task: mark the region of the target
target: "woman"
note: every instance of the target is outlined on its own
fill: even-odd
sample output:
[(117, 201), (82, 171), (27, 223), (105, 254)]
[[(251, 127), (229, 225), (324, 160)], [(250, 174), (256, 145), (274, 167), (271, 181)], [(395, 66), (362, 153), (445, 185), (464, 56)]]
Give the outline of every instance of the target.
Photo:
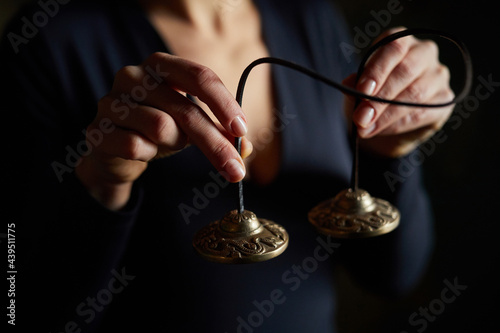
[[(241, 72), (252, 60), (269, 55), (284, 58), (313, 69), (337, 81), (354, 86), (353, 68), (341, 54), (339, 44), (350, 40), (338, 11), (327, 1), (249, 1), (155, 0), (106, 2), (74, 0), (70, 3), (52, 2), (53, 12), (34, 37), (15, 45), (7, 32), (2, 47), (2, 77), (9, 78), (9, 86), (4, 92), (6, 123), (13, 126), (2, 135), (8, 145), (4, 164), (9, 193), (8, 220), (15, 221), (24, 234), (25, 288), (18, 292), (36, 300), (26, 312), (34, 319), (28, 323), (54, 331), (114, 331), (138, 325), (145, 331), (228, 332), (286, 331), (291, 332), (333, 332), (335, 311), (334, 264), (341, 261), (363, 282), (385, 294), (408, 292), (423, 272), (432, 247), (431, 215), (418, 168), (390, 187), (383, 175), (388, 171), (397, 174), (399, 162), (445, 123), (452, 109), (429, 110), (398, 107), (364, 101), (353, 112), (350, 98), (344, 104), (362, 139), (360, 186), (397, 205), (403, 215), (399, 229), (388, 235), (352, 243), (319, 236), (307, 222), (307, 210), (347, 187), (352, 156), (348, 143), (348, 127), (341, 93), (283, 67), (261, 66), (252, 71), (246, 88), (242, 110), (233, 99)], [(234, 208), (235, 199), (230, 183), (245, 179), (246, 208), (283, 225), (290, 234), (290, 246), (276, 259), (254, 265), (232, 266), (204, 262), (192, 249), (191, 240), (197, 230)], [(436, 44), (407, 37), (384, 47), (371, 58), (356, 88), (365, 93), (395, 99), (434, 103), (452, 99), (447, 70), (438, 60)], [(22, 11), (5, 31), (21, 34), (27, 21), (37, 26), (37, 14), (49, 5), (36, 4)], [(244, 137), (241, 157), (233, 146), (235, 136)]]

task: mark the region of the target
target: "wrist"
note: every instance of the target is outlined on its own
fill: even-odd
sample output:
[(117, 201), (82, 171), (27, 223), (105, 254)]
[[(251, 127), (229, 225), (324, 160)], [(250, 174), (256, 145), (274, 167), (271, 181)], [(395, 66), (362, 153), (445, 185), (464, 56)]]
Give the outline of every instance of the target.
[(123, 209), (127, 204), (130, 198), (132, 189), (132, 183), (126, 183), (122, 184), (105, 184), (87, 189), (90, 195), (100, 203), (104, 206), (110, 210), (115, 211), (119, 211)]
[(130, 198), (133, 186), (133, 182), (129, 181), (123, 182), (110, 181), (93, 170), (88, 160), (83, 159), (75, 170), (77, 177), (93, 198), (106, 208), (113, 211), (118, 211), (124, 208), (127, 204)]

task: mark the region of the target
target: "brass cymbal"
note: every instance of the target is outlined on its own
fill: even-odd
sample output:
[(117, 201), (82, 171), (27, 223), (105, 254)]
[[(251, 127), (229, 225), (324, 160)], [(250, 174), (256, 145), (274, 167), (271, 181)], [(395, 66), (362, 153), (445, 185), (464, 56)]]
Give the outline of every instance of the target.
[(200, 255), (206, 259), (215, 262), (232, 264), (262, 262), (273, 258), (281, 254), (288, 246), (289, 237), (285, 229), (281, 226), (271, 221), (264, 219), (259, 219), (253, 212), (245, 210), (241, 214), (237, 209), (229, 212), (220, 220), (215, 221), (198, 231), (193, 240), (193, 246)]
[(400, 215), (398, 209), (388, 202), (384, 200), (372, 197), (367, 191), (360, 189), (354, 190), (350, 188), (341, 192), (333, 198), (322, 202), (312, 209), (309, 213), (308, 217), (310, 222), (322, 233), (338, 238), (362, 238), (376, 236), (388, 233), (395, 229), (399, 225)]

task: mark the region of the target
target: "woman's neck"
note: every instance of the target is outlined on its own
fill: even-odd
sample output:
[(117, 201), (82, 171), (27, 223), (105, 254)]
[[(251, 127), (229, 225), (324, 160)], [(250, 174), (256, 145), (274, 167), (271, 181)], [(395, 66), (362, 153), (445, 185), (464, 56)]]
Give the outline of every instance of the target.
[(183, 24), (186, 24), (195, 29), (207, 33), (222, 33), (228, 29), (231, 29), (231, 22), (230, 18), (235, 16), (239, 11), (245, 10), (250, 3), (248, 0), (140, 0), (141, 4), (145, 7), (148, 12), (153, 12), (160, 13), (171, 19)]

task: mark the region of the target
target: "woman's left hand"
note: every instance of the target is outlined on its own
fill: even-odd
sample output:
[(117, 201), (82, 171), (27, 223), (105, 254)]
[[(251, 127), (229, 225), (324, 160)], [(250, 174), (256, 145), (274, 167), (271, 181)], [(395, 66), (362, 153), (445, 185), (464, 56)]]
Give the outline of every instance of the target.
[[(394, 41), (376, 51), (367, 62), (364, 71), (356, 86), (354, 74), (344, 80), (344, 84), (356, 88), (366, 94), (381, 97), (385, 99), (430, 104), (442, 103), (453, 100), (454, 94), (449, 85), (450, 74), (447, 67), (439, 62), (437, 45), (433, 41), (418, 40), (411, 35)], [(393, 105), (363, 100), (353, 113), (354, 98), (348, 96), (346, 104), (346, 111), (357, 126), (361, 147), (377, 154), (389, 157), (399, 157), (409, 153), (430, 137), (445, 124), (453, 109), (453, 106), (438, 108), (419, 108)], [(388, 31), (381, 35), (379, 39), (404, 29), (399, 28)]]

